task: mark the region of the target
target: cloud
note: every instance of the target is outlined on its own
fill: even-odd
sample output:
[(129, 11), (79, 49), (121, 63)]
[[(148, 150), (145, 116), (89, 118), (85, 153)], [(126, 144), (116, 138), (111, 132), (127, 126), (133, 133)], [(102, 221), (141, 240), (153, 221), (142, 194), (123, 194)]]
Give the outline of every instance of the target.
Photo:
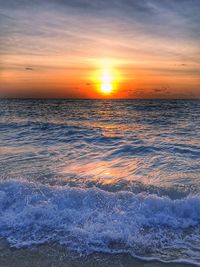
[(166, 91), (166, 89), (164, 88), (155, 88), (157, 89), (153, 89), (153, 91), (158, 93)]

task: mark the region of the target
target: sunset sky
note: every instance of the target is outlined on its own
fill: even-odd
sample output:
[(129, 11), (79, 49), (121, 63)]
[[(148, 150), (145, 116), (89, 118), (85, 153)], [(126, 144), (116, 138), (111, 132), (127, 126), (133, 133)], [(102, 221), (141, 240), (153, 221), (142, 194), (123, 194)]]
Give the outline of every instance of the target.
[(200, 98), (200, 0), (5, 0), (0, 0), (0, 97), (56, 97), (79, 98)]

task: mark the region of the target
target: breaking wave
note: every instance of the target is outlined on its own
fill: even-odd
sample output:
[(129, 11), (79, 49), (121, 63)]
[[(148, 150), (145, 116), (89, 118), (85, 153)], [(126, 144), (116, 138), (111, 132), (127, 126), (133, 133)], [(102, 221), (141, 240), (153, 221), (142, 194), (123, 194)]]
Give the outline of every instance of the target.
[(112, 192), (107, 192), (96, 187), (84, 189), (65, 186), (46, 186), (23, 181), (10, 180), (0, 182), (0, 235), (8, 240), (11, 245), (15, 247), (19, 247), (30, 246), (47, 242), (57, 242), (79, 252), (88, 254), (94, 252), (105, 252), (114, 253), (125, 252), (137, 257), (148, 259), (156, 258), (162, 261), (180, 261), (180, 259), (186, 262), (193, 258), (193, 263), (200, 264), (200, 195), (190, 195), (184, 198), (178, 199), (172, 199), (171, 198), (148, 193), (142, 193), (136, 194), (128, 191)]

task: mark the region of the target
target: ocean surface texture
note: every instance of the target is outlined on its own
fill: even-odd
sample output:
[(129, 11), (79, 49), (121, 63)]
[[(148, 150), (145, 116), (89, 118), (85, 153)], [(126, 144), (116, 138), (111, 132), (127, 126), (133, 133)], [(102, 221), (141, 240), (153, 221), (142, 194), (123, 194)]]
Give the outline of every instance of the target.
[(109, 100), (0, 100), (0, 236), (7, 239), (11, 246), (17, 247), (32, 246), (49, 242), (57, 242), (83, 254), (95, 252), (122, 253), (129, 253), (134, 257), (148, 260), (153, 259), (169, 262), (191, 262), (200, 266), (200, 101), (122, 100), (117, 101)]

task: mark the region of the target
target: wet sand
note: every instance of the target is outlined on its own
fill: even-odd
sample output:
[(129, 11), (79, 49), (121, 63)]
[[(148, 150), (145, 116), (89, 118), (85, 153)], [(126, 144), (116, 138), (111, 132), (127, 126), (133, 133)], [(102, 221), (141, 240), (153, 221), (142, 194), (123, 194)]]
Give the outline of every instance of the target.
[(0, 266), (3, 267), (119, 267), (178, 267), (185, 266), (190, 267), (194, 265), (179, 264), (173, 263), (167, 264), (154, 261), (150, 262), (147, 262), (134, 259), (128, 254), (123, 255), (121, 254), (114, 255), (101, 253), (95, 253), (91, 255), (87, 256), (80, 256), (79, 254), (72, 252), (65, 247), (55, 244), (48, 244), (39, 246), (32, 248), (26, 248), (20, 249), (10, 248), (8, 244), (5, 240), (0, 240)]

